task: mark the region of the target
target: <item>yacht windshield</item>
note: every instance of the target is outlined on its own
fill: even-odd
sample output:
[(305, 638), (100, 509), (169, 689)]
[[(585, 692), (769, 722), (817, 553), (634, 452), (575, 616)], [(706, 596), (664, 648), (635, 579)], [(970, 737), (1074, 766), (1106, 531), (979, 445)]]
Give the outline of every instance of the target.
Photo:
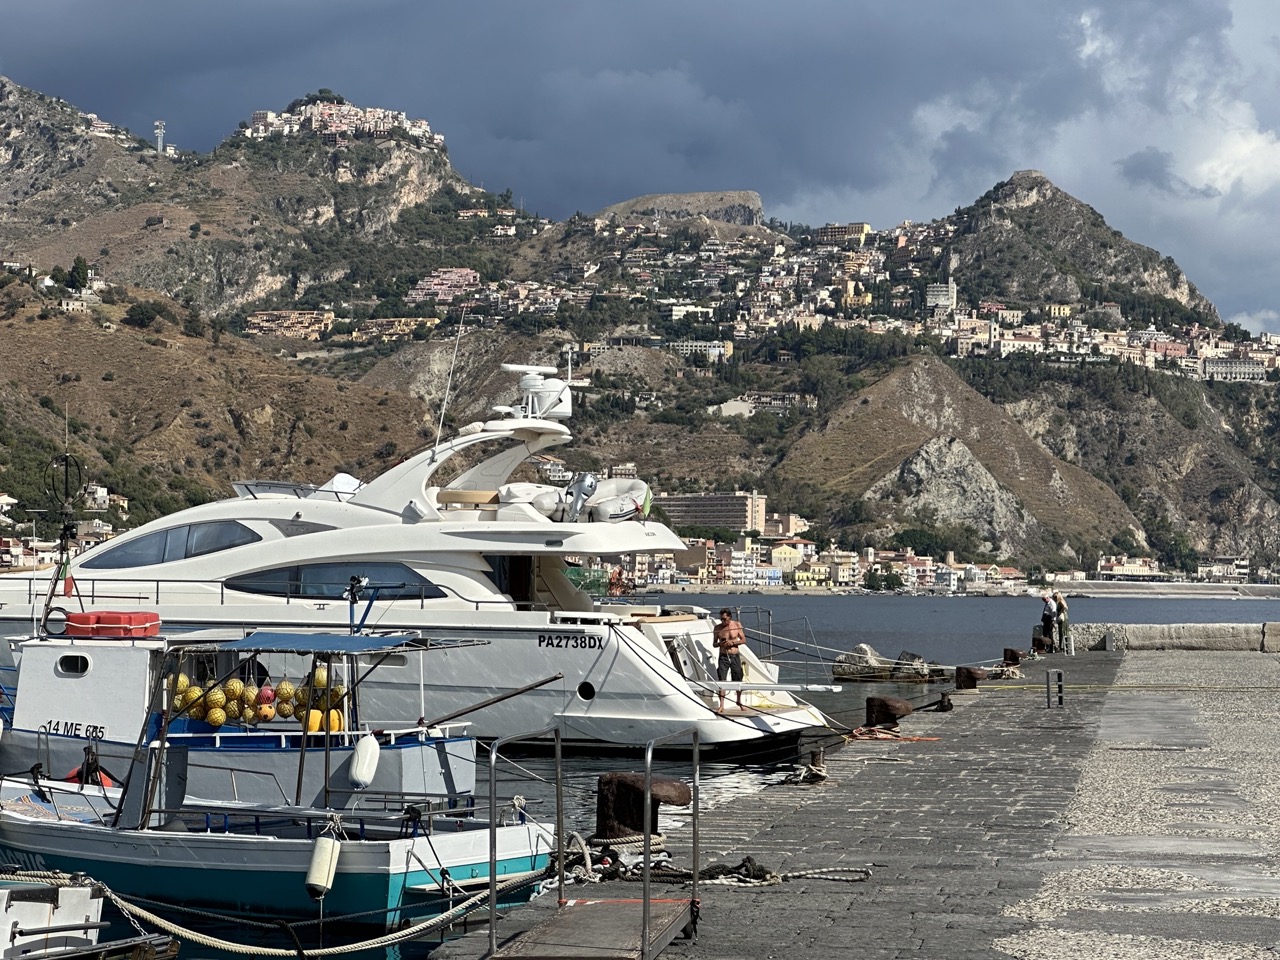
[(262, 539), (260, 535), (238, 521), (213, 521), (204, 523), (188, 524), (148, 534), (114, 545), (107, 546), (86, 556), (80, 564), (81, 568), (98, 569), (121, 569), (151, 565), (205, 555), (256, 542)]

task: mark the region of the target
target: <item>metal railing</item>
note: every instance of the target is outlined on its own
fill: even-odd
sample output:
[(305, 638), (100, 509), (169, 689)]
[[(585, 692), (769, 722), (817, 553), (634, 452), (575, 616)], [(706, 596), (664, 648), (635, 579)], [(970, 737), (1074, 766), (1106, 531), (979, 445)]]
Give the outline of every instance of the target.
[(496, 923), (498, 902), (497, 885), (497, 822), (496, 767), (500, 749), (509, 744), (554, 735), (555, 776), (556, 788), (556, 849), (558, 864), (558, 902), (564, 902), (564, 838), (562, 752), (562, 736), (559, 724), (555, 723), (535, 731), (511, 735), (497, 739), (490, 744), (489, 779), (489, 955), (496, 953), (497, 947)]

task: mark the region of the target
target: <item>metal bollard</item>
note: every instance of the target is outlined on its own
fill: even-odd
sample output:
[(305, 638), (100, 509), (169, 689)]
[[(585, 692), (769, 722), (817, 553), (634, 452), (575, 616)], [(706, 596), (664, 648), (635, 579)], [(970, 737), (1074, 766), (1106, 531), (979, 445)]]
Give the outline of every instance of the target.
[(1056, 675), (1057, 703), (1058, 708), (1064, 706), (1064, 671), (1060, 669), (1046, 671), (1046, 707), (1051, 709), (1054, 705), (1053, 698), (1054, 675)]

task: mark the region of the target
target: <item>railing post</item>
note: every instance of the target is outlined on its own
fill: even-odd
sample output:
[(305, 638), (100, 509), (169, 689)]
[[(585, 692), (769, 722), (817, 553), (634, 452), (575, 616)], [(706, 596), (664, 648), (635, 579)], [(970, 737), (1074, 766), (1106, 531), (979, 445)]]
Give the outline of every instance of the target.
[(699, 871), (698, 804), (700, 738), (697, 726), (692, 726), (647, 742), (645, 754), (642, 905), (641, 960), (650, 960), (651, 887), (651, 825), (650, 808), (652, 801), (652, 759), (655, 746), (660, 744), (682, 739), (687, 735), (692, 734), (693, 782), (692, 786), (693, 872), (692, 900), (697, 900), (697, 875)]
[(557, 793), (557, 847), (561, 863), (559, 896), (563, 899), (563, 817), (561, 784), (561, 736), (558, 724), (552, 724), (539, 730), (500, 738), (490, 743), (489, 777), (489, 956), (497, 952), (496, 928), (497, 916), (497, 854), (496, 850), (497, 834), (496, 767), (500, 748), (510, 743), (542, 737), (553, 733), (555, 742)]
[(1053, 708), (1054, 692), (1053, 688), (1056, 680), (1056, 698), (1058, 707), (1064, 707), (1064, 671), (1060, 669), (1046, 671), (1046, 708)]

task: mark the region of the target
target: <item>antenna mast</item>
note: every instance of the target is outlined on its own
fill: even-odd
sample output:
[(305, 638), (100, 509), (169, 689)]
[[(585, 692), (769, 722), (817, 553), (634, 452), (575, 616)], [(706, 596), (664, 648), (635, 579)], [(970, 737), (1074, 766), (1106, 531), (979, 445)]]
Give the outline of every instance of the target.
[(154, 130), (156, 141), (156, 151), (159, 155), (164, 153), (164, 148), (165, 122), (161, 120), (154, 121)]

